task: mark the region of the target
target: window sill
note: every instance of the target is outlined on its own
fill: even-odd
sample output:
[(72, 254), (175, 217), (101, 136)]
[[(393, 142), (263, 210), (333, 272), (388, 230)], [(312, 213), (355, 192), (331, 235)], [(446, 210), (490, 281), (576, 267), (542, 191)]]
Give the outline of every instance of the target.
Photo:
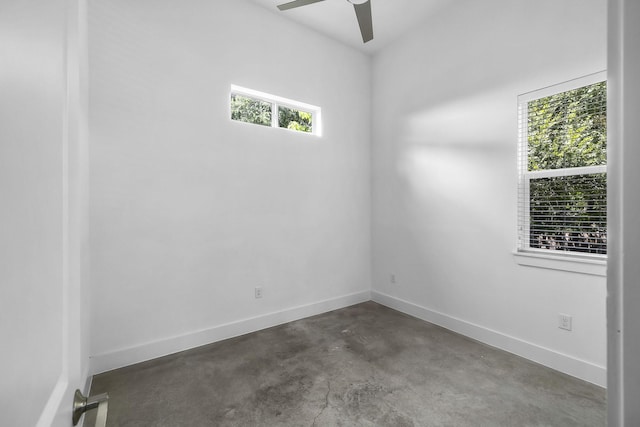
[(516, 262), (521, 265), (533, 267), (572, 272), (590, 275), (601, 276), (606, 277), (607, 265), (606, 260), (596, 259), (588, 259), (563, 255), (556, 255), (517, 251), (513, 253)]

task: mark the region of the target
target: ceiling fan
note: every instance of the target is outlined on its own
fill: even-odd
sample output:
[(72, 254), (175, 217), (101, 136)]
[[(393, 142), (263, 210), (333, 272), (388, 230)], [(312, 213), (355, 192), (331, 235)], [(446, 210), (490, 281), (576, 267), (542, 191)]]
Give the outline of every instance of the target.
[[(371, 9), (371, 0), (345, 0), (354, 5), (354, 7), (364, 44), (373, 39), (373, 29)], [(294, 0), (277, 6), (280, 11), (283, 11), (319, 2), (325, 0)]]

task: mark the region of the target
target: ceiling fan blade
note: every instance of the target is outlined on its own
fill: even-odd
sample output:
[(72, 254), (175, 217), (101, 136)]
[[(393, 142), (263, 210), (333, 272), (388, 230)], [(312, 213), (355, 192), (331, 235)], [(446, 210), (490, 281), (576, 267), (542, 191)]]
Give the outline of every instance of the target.
[(308, 5), (319, 2), (325, 0), (296, 0), (280, 5), (277, 6), (279, 10), (283, 11), (286, 10), (299, 7)]
[(365, 43), (373, 39), (373, 29), (371, 9), (371, 0), (361, 4), (354, 4), (354, 7), (362, 35), (363, 41)]

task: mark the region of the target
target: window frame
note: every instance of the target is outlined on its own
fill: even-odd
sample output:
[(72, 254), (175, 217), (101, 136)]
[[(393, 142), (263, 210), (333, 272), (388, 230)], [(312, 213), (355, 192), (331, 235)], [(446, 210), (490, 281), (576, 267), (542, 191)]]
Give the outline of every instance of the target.
[(514, 254), (517, 263), (523, 265), (602, 276), (606, 276), (606, 269), (607, 255), (533, 248), (530, 245), (530, 184), (532, 179), (585, 175), (607, 173), (607, 165), (590, 166), (529, 171), (528, 164), (528, 104), (531, 101), (607, 81), (607, 75), (606, 70), (596, 73), (522, 94), (517, 97), (518, 111), (518, 149), (517, 160), (518, 166), (516, 247)]
[[(299, 134), (310, 135), (321, 137), (322, 133), (321, 107), (306, 103), (251, 89), (232, 84), (228, 98), (229, 102), (229, 119), (234, 122), (253, 124), (253, 123), (231, 119), (231, 96), (237, 95), (265, 102), (271, 104), (271, 126), (259, 125), (261, 126), (282, 129)], [(283, 107), (312, 114), (311, 131), (309, 132), (281, 127), (279, 125), (279, 107)]]

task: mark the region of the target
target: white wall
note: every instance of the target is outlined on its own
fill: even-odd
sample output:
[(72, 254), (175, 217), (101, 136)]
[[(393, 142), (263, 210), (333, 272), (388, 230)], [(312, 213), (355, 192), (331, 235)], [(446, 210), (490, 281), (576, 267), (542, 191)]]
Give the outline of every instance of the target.
[[(527, 0), (455, 1), (420, 28), (379, 53), (373, 61), (373, 296), (379, 301), (598, 384), (604, 385), (606, 360), (605, 277), (518, 266), (512, 254), (516, 240), (516, 193), (517, 95), (606, 69), (606, 0), (525, 1)], [(557, 328), (557, 313), (572, 314), (574, 331), (566, 332)], [(396, 284), (390, 282), (390, 274), (396, 274)]]
[[(91, 2), (89, 11), (90, 81), (91, 185), (92, 365), (97, 372), (311, 314), (370, 299), (370, 59), (364, 55), (296, 25), (260, 7), (243, 1), (118, 0)], [(322, 138), (230, 121), (228, 107), (231, 83), (320, 106), (323, 110), (324, 132)], [(254, 286), (263, 286), (264, 298), (254, 299)]]

